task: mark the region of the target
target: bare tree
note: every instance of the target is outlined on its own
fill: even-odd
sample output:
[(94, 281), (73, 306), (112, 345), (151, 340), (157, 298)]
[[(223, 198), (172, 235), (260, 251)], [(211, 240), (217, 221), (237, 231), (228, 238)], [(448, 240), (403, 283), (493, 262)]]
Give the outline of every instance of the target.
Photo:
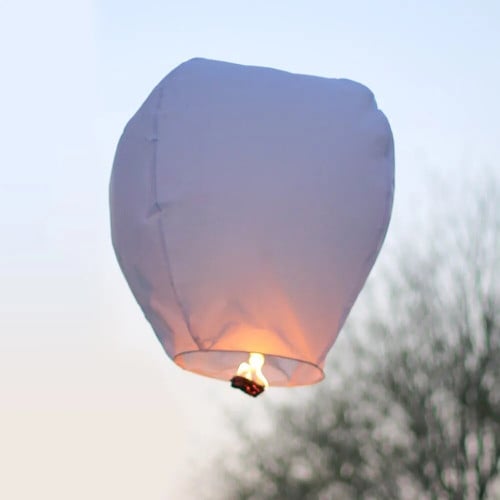
[[(307, 401), (283, 404), (270, 410), (271, 429), (262, 433), (240, 431), (241, 439), (238, 456), (227, 456), (225, 474), (217, 498), (236, 499), (498, 499), (500, 493), (500, 183), (491, 182), (473, 195), (461, 197), (462, 205), (457, 216), (441, 219), (425, 236), (427, 243), (420, 246), (416, 240), (402, 247), (393, 267), (397, 272), (379, 274), (374, 280), (374, 289), (381, 300), (369, 307), (363, 324), (358, 320), (349, 354), (344, 350), (335, 350), (329, 366), (350, 362), (352, 367), (341, 380), (331, 377), (317, 387)], [(415, 238), (425, 238), (420, 232)]]

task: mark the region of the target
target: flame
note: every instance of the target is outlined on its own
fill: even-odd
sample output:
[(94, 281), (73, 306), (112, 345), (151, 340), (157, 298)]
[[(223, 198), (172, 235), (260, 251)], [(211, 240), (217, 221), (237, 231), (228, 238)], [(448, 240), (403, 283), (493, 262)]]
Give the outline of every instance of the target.
[(249, 353), (249, 358), (248, 362), (241, 363), (237, 371), (237, 375), (243, 377), (247, 379), (255, 382), (265, 387), (270, 386), (267, 380), (263, 374), (262, 370), (265, 360), (264, 355), (257, 353)]

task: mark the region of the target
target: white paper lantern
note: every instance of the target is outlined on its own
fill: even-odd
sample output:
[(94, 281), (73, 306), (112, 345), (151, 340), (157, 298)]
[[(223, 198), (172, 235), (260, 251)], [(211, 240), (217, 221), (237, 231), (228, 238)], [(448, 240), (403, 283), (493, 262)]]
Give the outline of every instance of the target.
[[(204, 375), (230, 380), (243, 362), (241, 373), (256, 371), (245, 364), (251, 352), (264, 355), (263, 373), (270, 385), (289, 386), (315, 383), (323, 378), (323, 363), (372, 267), (386, 234), (392, 207), (394, 179), (394, 155), (392, 135), (387, 119), (377, 107), (372, 93), (366, 87), (349, 80), (298, 75), (267, 68), (245, 66), (195, 58), (177, 67), (160, 82), (125, 128), (117, 149), (111, 181), (111, 221), (113, 242), (120, 266), (136, 299), (168, 355), (181, 367)], [(254, 379), (263, 385), (264, 381), (255, 374)]]

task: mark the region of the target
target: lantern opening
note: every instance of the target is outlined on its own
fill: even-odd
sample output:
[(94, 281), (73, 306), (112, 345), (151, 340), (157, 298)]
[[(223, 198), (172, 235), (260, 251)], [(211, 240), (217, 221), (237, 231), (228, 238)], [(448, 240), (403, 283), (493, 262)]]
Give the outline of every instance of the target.
[(269, 385), (267, 380), (262, 371), (265, 360), (264, 355), (257, 353), (249, 353), (249, 357), (248, 362), (242, 362), (238, 368), (237, 373), (231, 380), (232, 387), (237, 388), (249, 395), (255, 397), (262, 393)]
[[(214, 350), (201, 350), (181, 352), (174, 357), (175, 363), (184, 369), (206, 376), (226, 381), (230, 381), (237, 373), (237, 368), (242, 361), (248, 361), (250, 350), (243, 351), (233, 350)], [(275, 355), (270, 348), (265, 357), (264, 373), (269, 386), (290, 387), (317, 383), (325, 377), (320, 363), (316, 363), (303, 359)]]

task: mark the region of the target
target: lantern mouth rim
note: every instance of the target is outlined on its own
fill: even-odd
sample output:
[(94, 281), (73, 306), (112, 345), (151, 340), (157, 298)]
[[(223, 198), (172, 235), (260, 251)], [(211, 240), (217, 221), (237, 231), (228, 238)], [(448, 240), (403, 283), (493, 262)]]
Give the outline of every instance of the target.
[[(184, 351), (176, 354), (173, 358), (174, 362), (183, 369), (208, 377), (228, 381), (234, 376), (240, 363), (247, 360), (250, 350), (198, 349)], [(311, 385), (319, 382), (324, 379), (323, 363), (319, 364), (300, 358), (285, 356), (271, 352), (261, 351), (265, 358), (265, 363), (263, 371), (271, 386), (282, 387), (287, 387)]]

